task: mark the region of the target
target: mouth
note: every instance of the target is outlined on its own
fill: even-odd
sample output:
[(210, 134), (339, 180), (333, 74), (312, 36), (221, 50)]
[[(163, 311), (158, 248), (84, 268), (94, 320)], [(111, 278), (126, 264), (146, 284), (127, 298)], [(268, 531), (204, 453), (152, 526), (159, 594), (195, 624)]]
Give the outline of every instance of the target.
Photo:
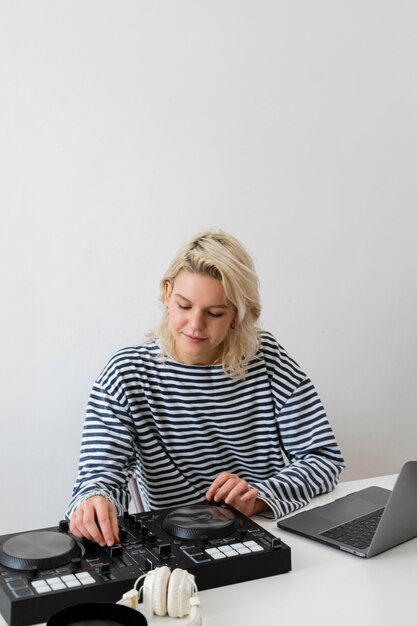
[(188, 342), (194, 344), (199, 344), (205, 341), (207, 339), (203, 337), (197, 337), (183, 333), (183, 335)]

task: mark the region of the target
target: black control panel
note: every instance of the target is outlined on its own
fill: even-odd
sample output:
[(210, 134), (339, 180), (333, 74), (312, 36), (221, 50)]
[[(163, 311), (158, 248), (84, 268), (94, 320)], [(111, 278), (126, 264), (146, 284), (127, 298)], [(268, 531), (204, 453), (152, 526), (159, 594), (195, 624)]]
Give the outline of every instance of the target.
[(0, 610), (9, 626), (23, 626), (47, 621), (50, 615), (67, 606), (85, 602), (105, 601), (115, 602), (132, 587), (137, 579), (151, 569), (165, 565), (173, 569), (178, 567), (187, 570), (194, 575), (198, 589), (202, 590), (284, 573), (291, 569), (291, 555), (289, 547), (251, 520), (229, 507), (207, 505), (194, 505), (186, 507), (125, 515), (119, 519), (120, 543), (110, 548), (101, 548), (98, 544), (76, 539), (70, 534), (67, 522), (60, 522), (58, 527), (7, 535), (0, 537)]

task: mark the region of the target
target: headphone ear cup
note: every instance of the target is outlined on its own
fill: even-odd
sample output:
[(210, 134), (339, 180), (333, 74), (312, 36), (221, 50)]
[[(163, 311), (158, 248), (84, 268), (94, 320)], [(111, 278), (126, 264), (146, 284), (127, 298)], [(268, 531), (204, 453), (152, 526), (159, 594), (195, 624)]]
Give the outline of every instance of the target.
[(179, 617), (183, 617), (189, 614), (190, 610), (190, 601), (193, 594), (193, 579), (187, 571), (177, 568), (171, 574), (168, 587), (167, 606), (168, 615), (175, 618)]
[(169, 568), (165, 566), (158, 569), (156, 574), (154, 587), (153, 610), (154, 614), (160, 616), (165, 616), (167, 613), (167, 593), (171, 572)]
[(167, 594), (168, 584), (170, 577), (170, 569), (164, 566), (153, 570), (152, 570), (146, 575), (143, 587), (143, 601), (145, 609), (151, 614), (155, 614), (159, 616), (165, 616), (167, 613)]

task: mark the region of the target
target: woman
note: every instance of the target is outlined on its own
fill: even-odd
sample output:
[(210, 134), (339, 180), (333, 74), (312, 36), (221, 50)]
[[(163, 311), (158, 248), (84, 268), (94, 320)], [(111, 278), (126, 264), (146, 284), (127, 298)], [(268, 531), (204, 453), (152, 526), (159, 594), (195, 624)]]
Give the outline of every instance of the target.
[(260, 311), (258, 281), (251, 258), (235, 238), (221, 231), (209, 231), (196, 236), (180, 250), (161, 282), (161, 297), (164, 307), (162, 321), (146, 343), (119, 351), (108, 363), (93, 386), (87, 408), (78, 475), (68, 513), (72, 534), (109, 545), (118, 541), (117, 515), (127, 509), (129, 501), (128, 480), (136, 472), (146, 508), (155, 509), (208, 501), (224, 501), (248, 516), (270, 509), (275, 519), (299, 508), (316, 495), (334, 489), (344, 462), (319, 398), (310, 380), (270, 333), (261, 331), (258, 326)]

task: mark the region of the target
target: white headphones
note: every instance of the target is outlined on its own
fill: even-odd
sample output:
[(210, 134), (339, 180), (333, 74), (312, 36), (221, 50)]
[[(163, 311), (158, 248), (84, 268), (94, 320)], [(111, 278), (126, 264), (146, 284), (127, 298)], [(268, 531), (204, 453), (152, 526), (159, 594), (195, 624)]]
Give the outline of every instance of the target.
[[(164, 566), (149, 571), (146, 575), (139, 578), (135, 584), (135, 590), (140, 581), (144, 578), (143, 584), (139, 591), (139, 597), (142, 591), (143, 610), (150, 615), (154, 614), (159, 616), (182, 617), (189, 615), (190, 618), (186, 626), (201, 626), (202, 622), (202, 618), (199, 598), (196, 595), (198, 590), (196, 585), (194, 576), (187, 571), (179, 568), (174, 569), (171, 573), (170, 567)], [(141, 607), (139, 604), (139, 611)]]

